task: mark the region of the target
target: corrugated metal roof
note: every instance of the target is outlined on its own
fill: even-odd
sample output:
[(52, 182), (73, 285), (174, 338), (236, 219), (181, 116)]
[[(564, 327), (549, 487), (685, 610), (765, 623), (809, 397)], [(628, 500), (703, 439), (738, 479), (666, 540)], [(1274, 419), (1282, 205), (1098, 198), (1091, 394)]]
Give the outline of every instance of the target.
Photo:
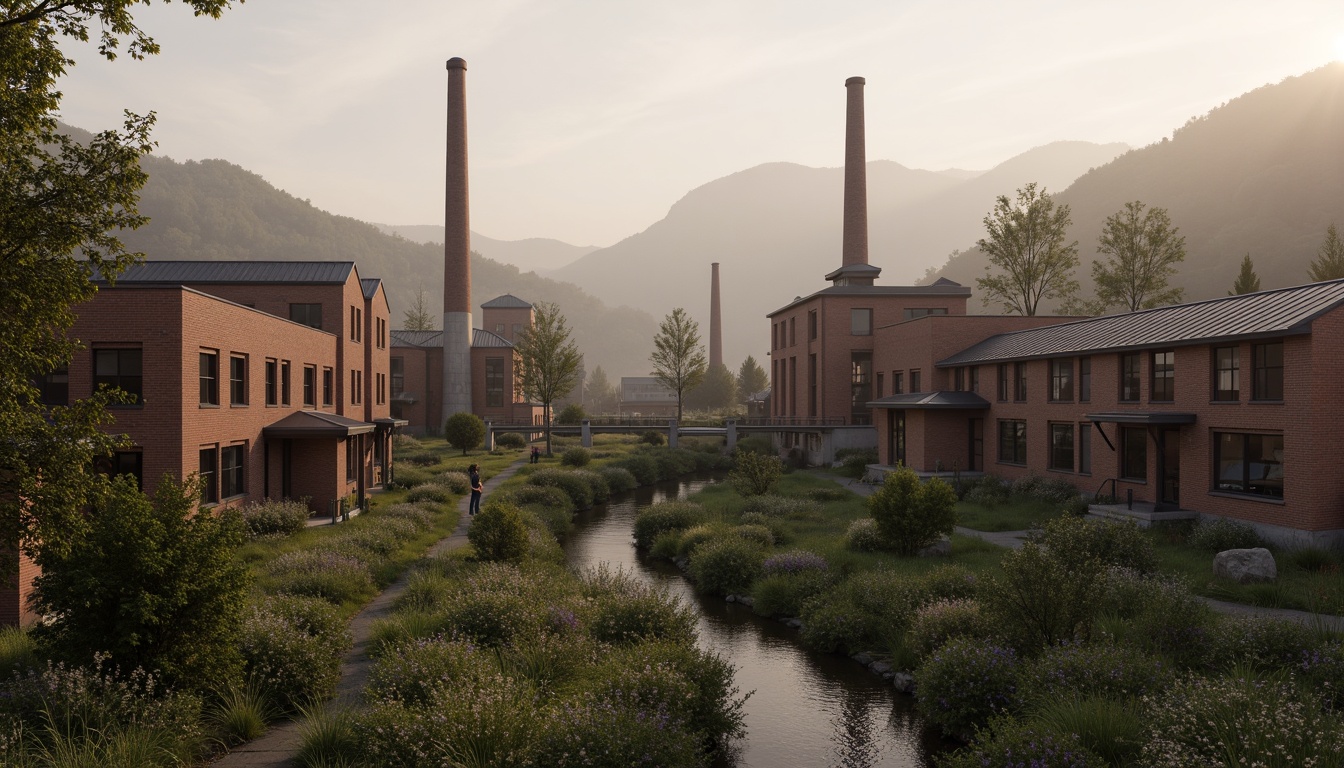
[(507, 340), (489, 331), (473, 328), (472, 347), (495, 348), (512, 348), (514, 345)]
[(867, 403), (867, 407), (893, 409), (987, 409), (990, 405), (988, 401), (973, 392), (961, 391), (936, 391), (923, 393), (908, 393), (889, 396)]
[(344, 284), (354, 269), (354, 262), (256, 261), (147, 261), (130, 267), (117, 277), (117, 284), (140, 283), (192, 283), (196, 284), (261, 283)]
[(371, 299), (375, 296), (378, 288), (382, 281), (378, 278), (361, 278), (361, 287), (364, 298)]
[(375, 428), (374, 424), (348, 418), (337, 414), (303, 410), (294, 413), (262, 429), (262, 435), (268, 437), (311, 438), (342, 438), (357, 434), (372, 432)]
[(1309, 332), (1312, 319), (1344, 303), (1344, 279), (1121, 314), (1105, 316), (994, 336), (936, 363), (943, 367), (976, 363), (1060, 356), (1092, 352), (1212, 343), (1223, 340), (1290, 335)]
[(511, 294), (506, 294), (488, 301), (481, 305), (482, 308), (531, 308), (533, 305)]
[(422, 331), (414, 330), (391, 330), (390, 334), (393, 347), (442, 347), (442, 332), (437, 330)]
[(767, 315), (771, 317), (820, 296), (949, 296), (968, 297), (972, 294), (970, 289), (948, 280), (940, 280), (934, 284), (926, 286), (870, 286), (856, 285), (832, 286), (805, 297), (800, 297)]

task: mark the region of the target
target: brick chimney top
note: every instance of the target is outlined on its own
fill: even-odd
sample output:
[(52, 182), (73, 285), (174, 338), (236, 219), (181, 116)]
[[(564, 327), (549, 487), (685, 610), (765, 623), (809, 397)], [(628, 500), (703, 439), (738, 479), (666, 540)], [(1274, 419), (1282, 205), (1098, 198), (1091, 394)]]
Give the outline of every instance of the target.
[(467, 66), (465, 60), (459, 57), (455, 57), (448, 60), (445, 68), (449, 70), (456, 69), (466, 70)]
[(847, 79), (845, 82), (846, 87), (853, 85), (865, 85), (866, 81), (864, 77), (855, 76)]
[(842, 267), (826, 277), (837, 285), (872, 285), (879, 270), (869, 265), (866, 184), (866, 163), (863, 89), (866, 82), (864, 78), (855, 76), (845, 80), (847, 93), (845, 149)]

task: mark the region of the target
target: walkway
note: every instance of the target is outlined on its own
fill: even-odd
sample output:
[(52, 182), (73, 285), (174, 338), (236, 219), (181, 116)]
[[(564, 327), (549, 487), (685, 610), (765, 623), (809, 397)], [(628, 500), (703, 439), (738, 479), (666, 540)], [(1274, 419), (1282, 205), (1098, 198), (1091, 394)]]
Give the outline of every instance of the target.
[[(1296, 610), (1255, 606), (1206, 598), (1199, 598), (1216, 611), (1226, 614), (1258, 616), (1295, 621), (1313, 627), (1318, 627), (1338, 632), (1344, 632), (1344, 617)], [(1031, 531), (987, 532), (958, 526), (954, 529), (958, 534), (975, 537), (1004, 548), (1018, 549), (1029, 536)], [(830, 477), (847, 489), (861, 496), (872, 496), (878, 485), (850, 480), (826, 473), (816, 472), (817, 477)]]
[[(408, 573), (404, 573), (351, 619), (348, 626), (353, 639), (353, 647), (343, 658), (335, 698), (330, 702), (340, 706), (352, 706), (358, 703), (360, 695), (366, 685), (373, 663), (369, 653), (372, 627), (377, 620), (390, 617), (394, 603), (407, 586)], [(301, 744), (299, 721), (287, 721), (272, 726), (262, 737), (241, 745), (211, 764), (215, 768), (294, 768), (297, 764), (295, 758)], [(430, 547), (425, 556), (432, 557), (464, 546), (467, 541), (469, 495), (458, 502), (459, 521), (453, 532)], [(513, 475), (526, 459), (521, 459), (483, 483), (487, 494)]]

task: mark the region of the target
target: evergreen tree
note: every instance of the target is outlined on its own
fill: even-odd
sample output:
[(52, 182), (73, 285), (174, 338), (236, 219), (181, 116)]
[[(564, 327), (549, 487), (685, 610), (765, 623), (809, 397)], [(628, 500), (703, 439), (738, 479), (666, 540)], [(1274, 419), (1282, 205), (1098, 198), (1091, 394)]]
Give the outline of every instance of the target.
[(534, 307), (534, 319), (532, 325), (524, 329), (515, 343), (515, 379), (524, 396), (532, 402), (540, 402), (543, 407), (546, 447), (546, 455), (552, 455), (551, 440), (551, 412), (552, 404), (572, 391), (578, 384), (582, 357), (570, 336), (568, 325), (557, 304), (549, 302), (539, 302)]
[(1015, 202), (1002, 195), (997, 198), (994, 208), (983, 220), (989, 238), (979, 240), (977, 245), (986, 255), (990, 264), (1001, 272), (977, 279), (977, 285), (990, 299), (1000, 301), (1006, 311), (1028, 316), (1035, 316), (1043, 298), (1067, 301), (1077, 293), (1078, 285), (1072, 276), (1078, 264), (1077, 242), (1066, 243), (1066, 233), (1071, 221), (1069, 205), (1057, 206), (1043, 188), (1038, 194), (1035, 182), (1018, 189)]
[(685, 395), (699, 385), (706, 373), (707, 363), (704, 350), (700, 343), (697, 323), (689, 317), (683, 308), (678, 307), (665, 317), (654, 340), (655, 349), (650, 358), (654, 368), (652, 375), (677, 395), (677, 419), (682, 419)]
[(1167, 210), (1155, 207), (1144, 211), (1145, 205), (1139, 201), (1126, 203), (1123, 210), (1107, 218), (1098, 246), (1098, 252), (1109, 256), (1108, 260), (1093, 262), (1092, 273), (1096, 288), (1097, 314), (1117, 304), (1130, 312), (1180, 302), (1182, 289), (1169, 287), (1169, 280), (1175, 273), (1175, 265), (1185, 258), (1184, 239), (1172, 225)]
[(437, 329), (433, 314), (426, 305), (423, 286), (419, 286), (417, 290), (416, 299), (410, 308), (404, 311), (403, 329), (410, 331), (432, 331)]
[(766, 373), (750, 354), (743, 362), (740, 367), (737, 379), (738, 397), (741, 402), (752, 395), (762, 391), (770, 386), (769, 379)]
[(1246, 294), (1260, 291), (1260, 280), (1254, 269), (1252, 259), (1247, 252), (1241, 263), (1240, 271), (1232, 289), (1228, 294), (1229, 296)]
[(590, 412), (598, 414), (615, 412), (617, 406), (618, 394), (615, 388), (609, 381), (606, 372), (599, 364), (593, 371), (588, 380), (587, 387), (587, 405)]
[(733, 407), (738, 401), (737, 385), (736, 379), (725, 365), (711, 365), (707, 370), (704, 378), (699, 385), (688, 393), (687, 401), (694, 409), (719, 410)]
[(1317, 258), (1310, 263), (1309, 270), (1309, 275), (1312, 282), (1317, 282), (1344, 278), (1344, 242), (1339, 237), (1336, 227), (1333, 223), (1328, 227), (1326, 238), (1318, 252)]

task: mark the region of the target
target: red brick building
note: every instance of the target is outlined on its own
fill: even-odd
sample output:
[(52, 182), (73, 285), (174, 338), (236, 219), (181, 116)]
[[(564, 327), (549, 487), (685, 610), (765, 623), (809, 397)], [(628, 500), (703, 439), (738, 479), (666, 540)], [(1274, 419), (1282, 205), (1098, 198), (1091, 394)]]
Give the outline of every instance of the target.
[[(1331, 463), (1344, 446), (1331, 413), (1344, 396), (1344, 281), (1333, 281), (1098, 318), (952, 317), (930, 316), (878, 328), (875, 366), (906, 385), (872, 401), (881, 464), (902, 463), (926, 475), (984, 471), (1010, 479), (1037, 473), (1069, 481), (1083, 493), (1110, 494), (1152, 516), (1174, 511), (1231, 518), (1255, 525), (1266, 537), (1286, 543), (1332, 543), (1344, 536), (1344, 477)], [(921, 385), (909, 387), (916, 372)]]
[[(329, 514), (335, 505), (363, 506), (365, 492), (386, 482), (392, 459), (391, 437), (399, 422), (389, 414), (389, 307), (380, 280), (361, 280), (352, 262), (203, 262), (161, 261), (133, 266), (118, 278), (115, 287), (103, 285), (92, 300), (74, 308), (78, 318), (70, 334), (83, 344), (66, 370), (49, 375), (42, 383), (44, 401), (57, 405), (88, 397), (99, 386), (117, 387), (130, 394), (131, 402), (113, 407), (113, 431), (126, 434), (131, 444), (105, 461), (109, 472), (134, 474), (149, 494), (166, 473), (179, 479), (199, 475), (204, 506), (217, 509), (270, 498), (303, 498), (315, 514)], [(0, 597), (0, 620), (18, 616), (18, 591)]]

